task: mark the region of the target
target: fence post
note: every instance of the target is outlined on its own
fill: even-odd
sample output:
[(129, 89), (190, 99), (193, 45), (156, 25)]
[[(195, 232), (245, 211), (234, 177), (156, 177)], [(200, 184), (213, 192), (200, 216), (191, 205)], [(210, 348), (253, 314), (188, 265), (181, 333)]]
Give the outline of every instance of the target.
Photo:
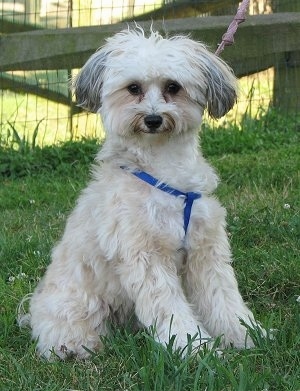
[[(285, 52), (279, 56), (274, 68), (273, 106), (284, 112), (292, 114), (295, 113), (300, 112), (300, 51), (294, 52)], [(300, 0), (273, 0), (273, 10), (276, 12), (300, 12)], [(284, 37), (274, 37), (274, 44), (276, 45), (276, 39), (284, 39)]]

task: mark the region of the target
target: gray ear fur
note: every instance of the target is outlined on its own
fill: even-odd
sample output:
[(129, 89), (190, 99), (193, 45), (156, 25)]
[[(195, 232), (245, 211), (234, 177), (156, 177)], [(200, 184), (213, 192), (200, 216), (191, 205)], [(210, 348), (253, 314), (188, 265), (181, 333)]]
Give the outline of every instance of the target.
[(214, 118), (220, 118), (224, 115), (233, 107), (236, 102), (237, 96), (237, 80), (229, 66), (221, 59), (212, 53), (210, 53), (211, 59), (210, 66), (207, 70), (208, 85), (207, 96), (207, 107), (209, 115)]
[(106, 60), (108, 54), (105, 50), (101, 49), (90, 57), (73, 81), (73, 87), (77, 104), (79, 106), (85, 109), (90, 112), (97, 113), (101, 106), (101, 93)]

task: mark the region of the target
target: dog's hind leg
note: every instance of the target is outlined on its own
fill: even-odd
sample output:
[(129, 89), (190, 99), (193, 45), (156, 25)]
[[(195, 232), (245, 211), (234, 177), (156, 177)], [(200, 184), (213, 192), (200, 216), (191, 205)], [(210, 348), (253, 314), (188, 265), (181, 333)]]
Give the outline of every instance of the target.
[[(104, 295), (106, 280), (100, 278), (104, 273), (107, 278), (111, 277), (108, 264), (102, 261), (96, 252), (88, 251), (83, 245), (76, 250), (75, 246), (79, 241), (63, 239), (56, 247), (53, 252), (52, 260), (45, 275), (34, 292), (30, 300), (29, 315), (21, 316), (20, 323), (25, 320), (32, 329), (32, 336), (37, 342), (37, 351), (43, 356), (49, 359), (56, 356), (63, 358), (73, 355), (83, 359), (88, 356), (90, 351), (98, 350), (101, 346), (100, 335), (106, 335), (106, 323), (111, 311), (108, 293)], [(111, 283), (111, 292), (118, 291), (119, 287), (118, 281), (115, 285)], [(92, 254), (94, 261), (87, 260), (84, 254)]]
[(79, 358), (84, 358), (89, 356), (91, 351), (98, 350), (101, 346), (100, 335), (106, 335), (106, 321), (109, 311), (105, 303), (96, 296), (89, 296), (82, 290), (71, 290), (70, 287), (61, 288), (49, 285), (44, 285), (43, 281), (32, 296), (30, 304), (30, 326), (32, 329), (32, 337), (37, 340), (37, 350), (44, 358), (51, 359), (57, 356), (63, 359), (73, 355)]

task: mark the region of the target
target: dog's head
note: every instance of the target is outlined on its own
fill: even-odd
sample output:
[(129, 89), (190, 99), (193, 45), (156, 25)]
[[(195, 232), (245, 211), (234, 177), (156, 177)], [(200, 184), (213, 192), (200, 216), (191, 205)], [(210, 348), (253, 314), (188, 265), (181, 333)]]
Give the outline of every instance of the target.
[(205, 45), (183, 36), (176, 36), (169, 39), (163, 38), (159, 33), (151, 31), (147, 38), (141, 28), (123, 31), (108, 39), (106, 44), (91, 56), (79, 73), (74, 83), (75, 94), (78, 104), (89, 111), (101, 113), (106, 130), (115, 131), (123, 135), (129, 135), (133, 133), (159, 133), (172, 132), (178, 133), (197, 128), (201, 122), (203, 112), (206, 107), (210, 115), (215, 118), (220, 118), (230, 110), (236, 101), (236, 80), (232, 72), (225, 62), (208, 50)]

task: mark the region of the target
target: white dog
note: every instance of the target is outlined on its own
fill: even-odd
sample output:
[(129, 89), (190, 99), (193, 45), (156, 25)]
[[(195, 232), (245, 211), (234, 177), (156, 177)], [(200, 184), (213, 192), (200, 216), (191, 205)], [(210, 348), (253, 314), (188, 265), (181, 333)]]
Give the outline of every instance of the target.
[(253, 316), (242, 300), (231, 264), (231, 254), (225, 229), (225, 211), (211, 194), (217, 186), (218, 178), (214, 170), (204, 159), (198, 147), (198, 132), (205, 108), (212, 117), (219, 118), (229, 111), (236, 101), (236, 80), (229, 67), (202, 44), (181, 35), (167, 39), (152, 30), (147, 38), (142, 29), (137, 27), (115, 35), (87, 61), (74, 83), (76, 97), (80, 105), (90, 111), (100, 113), (107, 133), (106, 141), (97, 156), (91, 182), (81, 195), (74, 210), (68, 219), (63, 237), (53, 251), (51, 265), (30, 299), (30, 313), (20, 318), (21, 324), (29, 320), (39, 353), (50, 359), (52, 352), (62, 358), (72, 354), (82, 357), (88, 356), (88, 350), (95, 350), (101, 347), (100, 335), (106, 335), (110, 321), (118, 325), (125, 324), (134, 312), (139, 326), (146, 327), (154, 326), (156, 340), (165, 345), (172, 335), (176, 336), (174, 346), (184, 348), (188, 342), (188, 334), (193, 337), (193, 346), (200, 346), (211, 338), (221, 336), (222, 346), (232, 344), (239, 348), (253, 346), (243, 323), (254, 326)]

